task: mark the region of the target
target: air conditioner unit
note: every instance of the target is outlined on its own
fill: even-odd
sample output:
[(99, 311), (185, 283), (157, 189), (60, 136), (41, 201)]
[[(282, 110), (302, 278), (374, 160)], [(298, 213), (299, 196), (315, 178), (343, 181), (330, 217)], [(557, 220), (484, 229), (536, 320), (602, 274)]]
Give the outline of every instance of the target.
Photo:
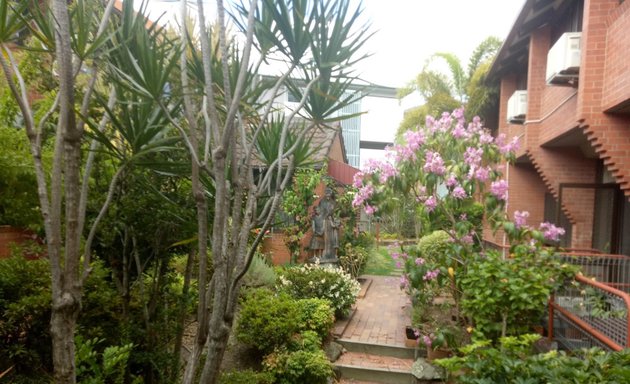
[(575, 86), (577, 83), (579, 72), (581, 53), (581, 32), (570, 32), (563, 34), (550, 50), (547, 57), (546, 82), (550, 85), (568, 85)]
[(522, 124), (525, 120), (526, 113), (527, 109), (527, 90), (516, 90), (513, 94), (508, 100), (507, 107), (507, 121), (512, 124)]

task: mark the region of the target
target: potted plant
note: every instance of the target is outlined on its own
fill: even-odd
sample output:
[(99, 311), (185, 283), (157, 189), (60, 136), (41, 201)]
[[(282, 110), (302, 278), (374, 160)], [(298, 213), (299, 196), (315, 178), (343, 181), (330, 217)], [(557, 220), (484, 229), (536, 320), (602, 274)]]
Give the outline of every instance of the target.
[(464, 331), (458, 326), (454, 324), (437, 325), (430, 333), (423, 334), (422, 341), (426, 347), (427, 353), (427, 360), (432, 361), (436, 359), (446, 358), (452, 356), (454, 351), (462, 344), (464, 337)]

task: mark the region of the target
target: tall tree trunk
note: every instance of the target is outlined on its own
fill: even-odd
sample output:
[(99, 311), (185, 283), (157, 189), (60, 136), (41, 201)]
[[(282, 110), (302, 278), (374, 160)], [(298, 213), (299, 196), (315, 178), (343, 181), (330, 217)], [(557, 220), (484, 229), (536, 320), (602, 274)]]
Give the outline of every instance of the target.
[[(79, 200), (81, 141), (81, 132), (76, 128), (74, 109), (74, 85), (69, 15), (66, 0), (54, 0), (52, 4), (55, 21), (55, 41), (59, 80), (60, 109), (57, 130), (57, 144), (63, 144), (63, 158), (55, 157), (53, 167), (59, 169), (64, 163), (63, 188), (52, 188), (51, 193), (53, 204), (53, 223), (61, 223), (61, 212), (60, 208), (61, 194), (65, 192), (65, 232), (64, 257), (57, 253), (51, 261), (53, 265), (51, 332), (53, 344), (53, 358), (56, 383), (75, 384), (75, 354), (74, 333), (81, 304), (80, 299), (81, 290), (79, 276), (80, 233), (78, 233)], [(53, 183), (61, 183), (61, 174), (53, 174)]]

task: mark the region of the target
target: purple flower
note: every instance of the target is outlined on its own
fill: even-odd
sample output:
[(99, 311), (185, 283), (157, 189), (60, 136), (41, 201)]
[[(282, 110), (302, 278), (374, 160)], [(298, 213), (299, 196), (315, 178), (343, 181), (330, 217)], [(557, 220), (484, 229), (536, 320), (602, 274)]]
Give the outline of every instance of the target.
[(390, 163), (386, 162), (382, 162), (381, 165), (379, 180), (380, 183), (384, 184), (389, 178), (397, 175), (398, 173), (397, 169)]
[(458, 186), (454, 188), (452, 192), (453, 197), (457, 199), (463, 199), (467, 197), (467, 194), (465, 190), (460, 186)]
[(507, 200), (508, 196), (508, 185), (506, 181), (504, 180), (499, 180), (491, 183), (491, 185), (490, 192), (496, 197), (500, 200)]
[(427, 335), (424, 335), (423, 337), (423, 341), (425, 345), (429, 348), (431, 348), (432, 342), (431, 338)]
[(473, 165), (479, 165), (481, 162), (483, 154), (483, 149), (479, 148), (468, 147), (465, 152), (464, 155), (464, 159), (465, 163), (472, 166)]
[(446, 169), (444, 165), (444, 161), (443, 160), (438, 152), (427, 151), (425, 158), (425, 164), (423, 168), (425, 172), (433, 173), (437, 175), (441, 175), (445, 173)]
[(425, 138), (423, 132), (419, 131), (408, 131), (404, 133), (404, 138), (407, 143), (407, 147), (411, 150), (415, 151), (416, 150), (425, 142)]
[(437, 204), (437, 199), (434, 197), (436, 196), (431, 196), (427, 198), (424, 203), (425, 207), (428, 212), (431, 212), (436, 208)]
[(539, 228), (543, 233), (544, 238), (551, 241), (559, 241), (559, 237), (565, 234), (565, 230), (563, 228), (555, 226), (553, 223), (546, 222), (541, 223)]
[(363, 179), (364, 173), (362, 172), (357, 172), (353, 177), (353, 185), (355, 188), (359, 188), (362, 187), (363, 183)]
[(415, 264), (419, 266), (419, 265), (423, 265), (425, 263), (425, 259), (419, 257), (415, 259)]
[(526, 221), (529, 216), (529, 212), (527, 211), (515, 211), (514, 214), (514, 221), (516, 228), (520, 228), (526, 224)]
[(486, 131), (484, 131), (480, 134), (479, 139), (480, 144), (489, 144), (493, 142), (494, 141), (494, 137), (488, 132)]
[(396, 264), (395, 262), (396, 268), (401, 268), (402, 264), (401, 261), (397, 261)]
[(426, 116), (425, 121), (425, 127), (430, 130), (433, 131), (435, 130), (434, 125), (435, 127), (435, 119), (431, 116)]
[(436, 269), (432, 271), (427, 271), (423, 277), (423, 280), (428, 281), (434, 280), (438, 275), (439, 275), (440, 271), (439, 269)]
[(456, 176), (454, 174), (450, 174), (446, 181), (446, 186), (450, 188), (456, 186), (458, 183)]
[[(374, 188), (371, 184), (367, 184), (358, 190), (355, 194), (352, 204), (355, 208), (361, 205), (372, 196), (374, 192)], [(372, 213), (374, 213), (375, 209), (373, 207), (372, 209)], [(366, 212), (368, 212), (367, 207), (366, 208)]]
[(484, 167), (477, 169), (474, 174), (476, 179), (481, 182), (484, 182), (488, 180), (489, 176), (490, 169), (487, 167)]
[(368, 204), (365, 205), (365, 210), (366, 214), (371, 216), (372, 215), (378, 210), (378, 208), (370, 205)]

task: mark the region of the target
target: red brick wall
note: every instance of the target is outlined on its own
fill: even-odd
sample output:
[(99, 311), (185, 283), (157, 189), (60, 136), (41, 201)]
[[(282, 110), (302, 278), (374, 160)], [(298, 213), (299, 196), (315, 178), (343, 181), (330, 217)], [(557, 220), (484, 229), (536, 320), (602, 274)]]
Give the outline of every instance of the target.
[(626, 101), (630, 100), (630, 63), (629, 59), (630, 49), (630, 40), (629, 36), (630, 26), (630, 2), (626, 1), (624, 3), (615, 8), (608, 16), (606, 41), (605, 45), (606, 49), (606, 57), (603, 86), (604, 90), (604, 97), (602, 105), (604, 110)]
[[(627, 1), (620, 5), (617, 0), (586, 0), (584, 15), (584, 31), (582, 37), (582, 50), (587, 53), (582, 55), (579, 89), (578, 112), (583, 124), (584, 131), (598, 154), (626, 195), (630, 197), (630, 116), (605, 114), (604, 110), (608, 108), (614, 103), (619, 103), (624, 96), (627, 100), (630, 93), (628, 58), (628, 48), (630, 41), (628, 33), (630, 7)], [(626, 50), (617, 53), (617, 49)]]

